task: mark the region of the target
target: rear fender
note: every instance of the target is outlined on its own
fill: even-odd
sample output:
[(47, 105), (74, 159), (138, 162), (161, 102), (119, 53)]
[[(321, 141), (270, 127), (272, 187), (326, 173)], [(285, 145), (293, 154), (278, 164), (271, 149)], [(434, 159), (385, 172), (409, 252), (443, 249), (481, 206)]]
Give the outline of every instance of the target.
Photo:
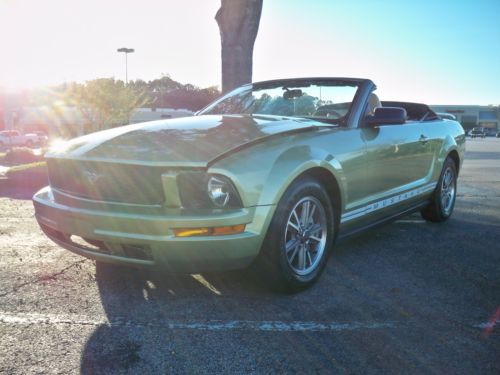
[(438, 179), (445, 161), (448, 156), (454, 151), (458, 154), (459, 160), (459, 169), (460, 171), (463, 162), (463, 158), (465, 150), (465, 137), (459, 136), (454, 137), (448, 134), (444, 139), (439, 150), (436, 163), (437, 163), (436, 167), (434, 170), (434, 179)]

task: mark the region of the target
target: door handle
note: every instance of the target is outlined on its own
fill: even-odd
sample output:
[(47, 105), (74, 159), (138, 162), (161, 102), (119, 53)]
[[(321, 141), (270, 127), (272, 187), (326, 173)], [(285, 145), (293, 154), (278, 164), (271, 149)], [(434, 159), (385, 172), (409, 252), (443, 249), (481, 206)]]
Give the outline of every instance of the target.
[(426, 135), (421, 134), (419, 140), (422, 144), (426, 144), (428, 141), (428, 137), (424, 136)]

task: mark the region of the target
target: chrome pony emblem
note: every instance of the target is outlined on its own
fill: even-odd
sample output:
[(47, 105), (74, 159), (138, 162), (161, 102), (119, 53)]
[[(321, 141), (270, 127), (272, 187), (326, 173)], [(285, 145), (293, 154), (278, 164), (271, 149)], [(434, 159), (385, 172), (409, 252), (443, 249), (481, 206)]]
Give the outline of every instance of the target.
[(104, 174), (95, 172), (90, 170), (86, 170), (82, 172), (88, 182), (92, 185), (93, 185), (104, 176)]

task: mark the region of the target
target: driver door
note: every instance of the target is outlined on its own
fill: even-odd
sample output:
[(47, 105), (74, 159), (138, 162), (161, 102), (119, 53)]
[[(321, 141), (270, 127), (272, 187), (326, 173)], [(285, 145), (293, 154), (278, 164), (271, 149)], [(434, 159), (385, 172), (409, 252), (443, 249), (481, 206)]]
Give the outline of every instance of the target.
[(367, 181), (366, 192), (368, 201), (374, 201), (386, 198), (418, 187), (424, 183), (428, 172), (427, 153), (427, 140), (421, 137), (421, 125), (417, 122), (397, 125), (382, 125), (363, 129), (363, 137), (366, 143), (366, 175)]

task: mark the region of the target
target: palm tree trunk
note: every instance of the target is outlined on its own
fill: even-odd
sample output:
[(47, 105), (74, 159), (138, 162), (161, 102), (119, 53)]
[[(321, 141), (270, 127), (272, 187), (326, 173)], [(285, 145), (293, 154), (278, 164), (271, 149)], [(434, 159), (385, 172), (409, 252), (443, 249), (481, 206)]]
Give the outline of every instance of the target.
[(225, 93), (238, 86), (252, 81), (253, 57), (253, 49), (259, 26), (262, 8), (263, 0), (221, 0), (221, 6), (215, 17), (219, 27), (221, 38), (222, 83), (222, 92)]

